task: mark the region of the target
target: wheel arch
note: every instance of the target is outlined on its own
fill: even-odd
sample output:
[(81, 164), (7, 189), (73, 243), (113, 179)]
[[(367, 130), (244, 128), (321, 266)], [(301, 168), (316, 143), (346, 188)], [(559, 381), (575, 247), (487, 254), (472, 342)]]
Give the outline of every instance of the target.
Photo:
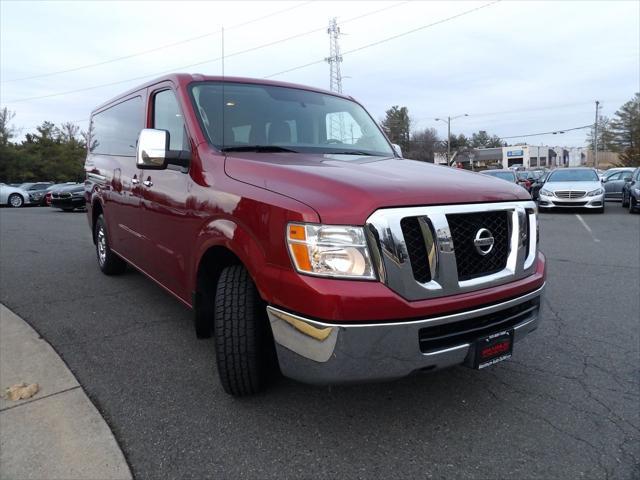
[(206, 231), (206, 239), (197, 250), (199, 253), (195, 264), (192, 297), (196, 335), (200, 338), (206, 338), (211, 337), (215, 298), (210, 294), (215, 291), (221, 272), (227, 267), (234, 265), (241, 265), (247, 270), (249, 275), (255, 284), (261, 298), (266, 301), (267, 292), (263, 289), (264, 283), (260, 280), (266, 261), (266, 256), (259, 244), (246, 230), (232, 220), (224, 219), (217, 219), (208, 224), (201, 234)]
[(96, 222), (99, 216), (104, 213), (102, 203), (100, 199), (96, 197), (93, 200), (91, 204), (91, 226), (92, 236), (94, 244), (96, 243), (95, 234), (94, 235)]

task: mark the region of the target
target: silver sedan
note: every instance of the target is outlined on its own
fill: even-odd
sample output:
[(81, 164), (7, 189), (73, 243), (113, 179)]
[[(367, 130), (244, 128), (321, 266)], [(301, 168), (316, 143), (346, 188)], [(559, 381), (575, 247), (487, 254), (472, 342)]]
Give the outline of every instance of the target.
[(12, 207), (17, 208), (24, 206), (26, 204), (30, 203), (30, 198), (28, 192), (20, 188), (16, 187), (12, 187), (8, 185), (4, 184), (0, 184), (0, 205), (8, 205)]
[(604, 195), (605, 191), (595, 170), (590, 168), (563, 168), (552, 171), (540, 190), (538, 206), (540, 210), (555, 208), (575, 208), (594, 209), (601, 213), (605, 212)]

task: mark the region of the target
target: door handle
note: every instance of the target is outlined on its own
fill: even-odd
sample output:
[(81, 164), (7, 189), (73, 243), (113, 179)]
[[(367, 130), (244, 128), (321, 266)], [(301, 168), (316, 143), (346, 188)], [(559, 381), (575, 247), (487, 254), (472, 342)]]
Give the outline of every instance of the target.
[(149, 187), (153, 186), (153, 182), (149, 179), (148, 179), (144, 181), (143, 180), (143, 185), (147, 186), (145, 187)]

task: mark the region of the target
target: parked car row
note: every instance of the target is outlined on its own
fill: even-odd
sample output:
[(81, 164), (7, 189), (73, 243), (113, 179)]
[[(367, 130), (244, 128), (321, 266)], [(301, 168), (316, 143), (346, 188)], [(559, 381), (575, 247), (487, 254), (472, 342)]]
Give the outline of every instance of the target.
[(536, 200), (541, 211), (548, 209), (564, 207), (594, 209), (601, 213), (605, 210), (605, 201), (621, 201), (622, 206), (632, 212), (640, 207), (640, 169), (629, 167), (614, 168), (604, 171), (583, 167), (557, 169), (552, 171), (544, 169), (528, 170), (505, 169), (501, 170), (487, 170), (480, 173), (518, 184), (530, 192), (532, 200)]
[(5, 184), (0, 184), (0, 205), (6, 205), (10, 207), (19, 208), (27, 205), (34, 206), (50, 206), (68, 211), (85, 207), (84, 188), (84, 184), (69, 182), (57, 184), (50, 182), (27, 182), (27, 183), (7, 185)]

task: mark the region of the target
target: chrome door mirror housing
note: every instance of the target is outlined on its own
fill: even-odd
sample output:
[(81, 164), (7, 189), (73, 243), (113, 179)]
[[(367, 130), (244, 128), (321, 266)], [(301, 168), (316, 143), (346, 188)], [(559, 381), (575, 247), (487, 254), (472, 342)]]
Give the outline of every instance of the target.
[(152, 129), (142, 129), (138, 139), (136, 161), (138, 169), (165, 169), (167, 166), (167, 158), (169, 150), (169, 134), (166, 130)]
[(401, 147), (397, 144), (392, 144), (392, 146), (395, 152), (399, 157), (403, 158), (403, 155)]

